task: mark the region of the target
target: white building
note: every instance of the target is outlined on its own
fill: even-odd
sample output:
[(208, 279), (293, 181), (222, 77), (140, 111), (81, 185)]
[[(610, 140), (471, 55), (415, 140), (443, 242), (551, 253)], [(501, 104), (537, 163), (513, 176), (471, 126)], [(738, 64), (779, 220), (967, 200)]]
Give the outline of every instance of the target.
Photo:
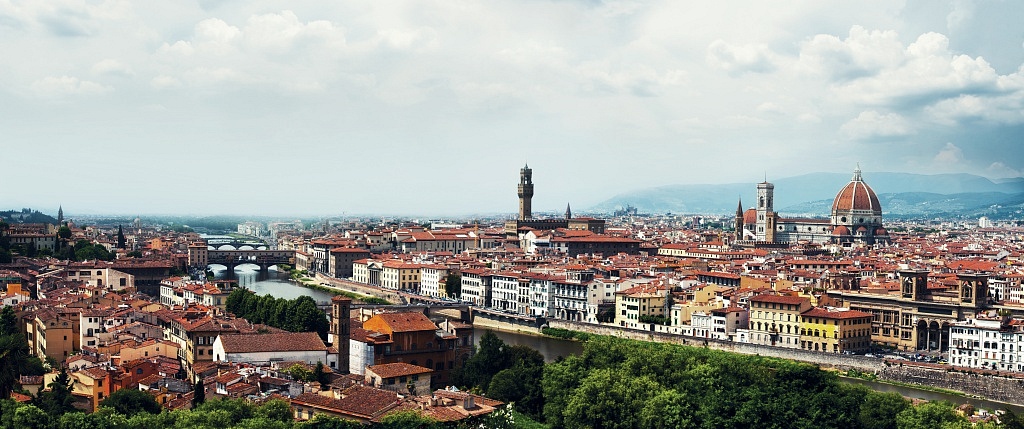
[(448, 274), (448, 270), (446, 266), (438, 265), (423, 265), (421, 269), (419, 290), (422, 295), (441, 298), (446, 296), (452, 292), (446, 289), (445, 281), (446, 282)]
[(487, 307), (491, 305), (492, 285), (492, 276), (489, 271), (481, 269), (464, 269), (461, 274), (461, 300), (472, 304), (476, 306)]
[(949, 351), (948, 360), (950, 364), (955, 366), (995, 370), (1024, 372), (1024, 321), (1011, 319), (1004, 321), (997, 319), (968, 319), (965, 321), (957, 322), (950, 328)]
[(556, 276), (545, 274), (533, 274), (528, 276), (529, 284), (530, 316), (543, 317), (548, 317), (553, 305), (550, 292), (553, 281), (557, 280)]
[(491, 307), (498, 310), (519, 313), (526, 311), (520, 307), (520, 282), (517, 274), (513, 273), (496, 273), (491, 276)]

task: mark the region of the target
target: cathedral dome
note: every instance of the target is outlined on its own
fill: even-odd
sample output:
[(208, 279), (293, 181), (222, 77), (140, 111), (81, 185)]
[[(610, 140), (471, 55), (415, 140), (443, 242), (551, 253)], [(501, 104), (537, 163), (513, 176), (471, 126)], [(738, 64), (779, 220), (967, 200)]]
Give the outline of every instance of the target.
[(837, 195), (834, 200), (832, 207), (833, 216), (840, 213), (859, 212), (869, 212), (874, 215), (880, 216), (882, 211), (879, 201), (875, 193), (862, 179), (859, 167), (855, 172), (853, 178)]
[(846, 226), (840, 225), (835, 227), (832, 233), (832, 235), (837, 236), (843, 236), (850, 235), (850, 231), (849, 230)]

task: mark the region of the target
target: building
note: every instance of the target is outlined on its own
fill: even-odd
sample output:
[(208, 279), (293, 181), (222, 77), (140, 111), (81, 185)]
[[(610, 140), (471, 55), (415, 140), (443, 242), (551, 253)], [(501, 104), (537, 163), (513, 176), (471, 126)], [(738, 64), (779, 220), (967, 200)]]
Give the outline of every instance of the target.
[(1006, 317), (993, 319), (971, 318), (964, 321), (954, 323), (950, 329), (948, 362), (953, 366), (1004, 371), (1024, 372), (1024, 322)]
[(858, 352), (869, 350), (871, 344), (871, 314), (860, 311), (830, 307), (814, 307), (802, 313), (800, 327), (800, 349), (835, 353)]
[(784, 218), (774, 211), (774, 184), (765, 181), (757, 184), (757, 207), (743, 211), (741, 199), (736, 212), (735, 223), (738, 243), (749, 245), (766, 245), (804, 242), (817, 244), (834, 243), (848, 247), (856, 243), (871, 245), (888, 243), (890, 239), (882, 223), (882, 209), (876, 194), (863, 180), (861, 171), (858, 166), (851, 181), (839, 191), (833, 201), (829, 218)]
[(619, 326), (634, 327), (639, 324), (644, 323), (640, 319), (647, 316), (654, 317), (658, 316), (666, 317), (665, 303), (669, 292), (667, 288), (655, 285), (643, 284), (616, 293), (615, 316), (614, 323)]
[(442, 386), (449, 383), (451, 371), (455, 369), (456, 349), (460, 338), (455, 334), (440, 329), (421, 312), (378, 313), (364, 322), (362, 328), (366, 332), (365, 336), (371, 336), (376, 333), (381, 335), (385, 341), (378, 341), (363, 343), (373, 347), (374, 356), (373, 361), (374, 365), (390, 363), (408, 363), (433, 369), (431, 386)]
[(385, 364), (368, 366), (365, 371), (365, 385), (392, 391), (403, 395), (410, 394), (415, 395), (430, 392), (431, 369), (420, 366), (402, 363)]
[(835, 305), (872, 314), (872, 343), (895, 348), (902, 351), (925, 350), (945, 351), (949, 344), (951, 326), (974, 315), (977, 311), (990, 308), (987, 287), (988, 275), (976, 273), (957, 273), (955, 287), (947, 288), (929, 281), (930, 271), (906, 269), (897, 271), (898, 290), (871, 290), (862, 288), (825, 290), (828, 297)]
[(802, 297), (765, 294), (752, 297), (748, 300), (749, 304), (750, 343), (789, 348), (800, 348), (800, 330), (801, 314), (811, 308), (811, 304), (808, 298)]
[(290, 361), (303, 362), (312, 365), (320, 363), (331, 368), (337, 368), (337, 357), (328, 353), (328, 349), (316, 332), (285, 332), (279, 333), (223, 334), (218, 336), (212, 345), (213, 361), (219, 361), (256, 364), (268, 364), (272, 362)]
[(330, 256), (328, 269), (331, 276), (341, 279), (348, 279), (353, 277), (353, 266), (356, 261), (370, 258), (371, 254), (366, 249), (347, 247), (337, 247), (329, 251)]
[(476, 306), (485, 307), (492, 307), (492, 273), (484, 269), (464, 269), (461, 273), (461, 292), (460, 296), (462, 301), (468, 302)]

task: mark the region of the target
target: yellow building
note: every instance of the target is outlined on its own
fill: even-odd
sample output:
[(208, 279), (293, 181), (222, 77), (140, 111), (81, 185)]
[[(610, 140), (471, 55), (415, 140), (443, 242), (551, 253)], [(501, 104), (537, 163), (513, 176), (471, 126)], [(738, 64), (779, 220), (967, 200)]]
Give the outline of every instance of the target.
[(397, 290), (418, 290), (420, 284), (421, 264), (415, 264), (407, 263), (400, 261), (387, 261), (382, 264), (381, 279), (381, 288)]
[(807, 350), (841, 353), (849, 351), (865, 351), (871, 346), (871, 327), (872, 315), (866, 312), (828, 307), (814, 307), (801, 314), (800, 334), (800, 348)]
[(762, 294), (750, 298), (750, 343), (790, 348), (800, 348), (800, 318), (802, 313), (812, 307), (809, 300), (803, 297)]
[(653, 285), (640, 285), (635, 287), (616, 293), (615, 316), (614, 323), (619, 326), (633, 326), (640, 323), (640, 316), (665, 316), (665, 302), (668, 292), (667, 288)]

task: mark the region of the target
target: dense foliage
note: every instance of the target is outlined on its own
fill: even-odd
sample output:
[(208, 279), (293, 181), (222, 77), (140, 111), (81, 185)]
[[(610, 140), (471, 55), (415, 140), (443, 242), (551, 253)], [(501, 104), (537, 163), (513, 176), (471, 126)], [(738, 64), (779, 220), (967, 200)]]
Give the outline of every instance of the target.
[(31, 356), (25, 336), (21, 333), (13, 307), (8, 306), (0, 310), (0, 398), (8, 398), (17, 385), (20, 375), (43, 375), (45, 371), (42, 361), (36, 357)]
[(479, 349), (454, 375), (454, 382), (458, 385), (475, 388), (484, 392), (486, 396), (506, 402), (514, 402), (518, 410), (532, 417), (540, 417), (543, 407), (543, 401), (541, 385), (544, 363), (543, 357), (538, 351), (523, 345), (507, 345), (490, 331), (481, 336)]
[(244, 288), (240, 288), (233, 291), (227, 298), (226, 307), (228, 311), (253, 323), (259, 323), (294, 332), (317, 332), (322, 339), (326, 340), (329, 326), (325, 313), (317, 307), (316, 302), (308, 296), (304, 296), (291, 300), (280, 298), (275, 298), (270, 295), (259, 296)]
[(395, 429), (428, 429), (511, 428), (507, 412), (451, 424), (445, 424), (426, 418), (414, 411), (397, 412), (384, 417), (380, 423), (366, 426), (354, 421), (331, 417), (321, 414), (307, 422), (294, 422), (289, 404), (281, 399), (271, 400), (258, 406), (241, 399), (207, 401), (191, 410), (166, 411), (151, 413), (139, 408), (118, 409), (102, 406), (98, 412), (89, 414), (78, 411), (58, 413), (48, 413), (36, 405), (18, 403), (11, 400), (0, 400), (0, 429), (163, 429), (167, 428), (182, 429), (344, 429), (368, 428)]
[(823, 371), (812, 365), (776, 359), (740, 355), (700, 348), (625, 340), (608, 337), (594, 337), (585, 345), (583, 353), (545, 366), (543, 381), (545, 422), (553, 428), (888, 428), (902, 429), (971, 427), (966, 419), (954, 413), (953, 405), (941, 403), (913, 407), (898, 395), (875, 392), (861, 386), (841, 382), (835, 374)]

